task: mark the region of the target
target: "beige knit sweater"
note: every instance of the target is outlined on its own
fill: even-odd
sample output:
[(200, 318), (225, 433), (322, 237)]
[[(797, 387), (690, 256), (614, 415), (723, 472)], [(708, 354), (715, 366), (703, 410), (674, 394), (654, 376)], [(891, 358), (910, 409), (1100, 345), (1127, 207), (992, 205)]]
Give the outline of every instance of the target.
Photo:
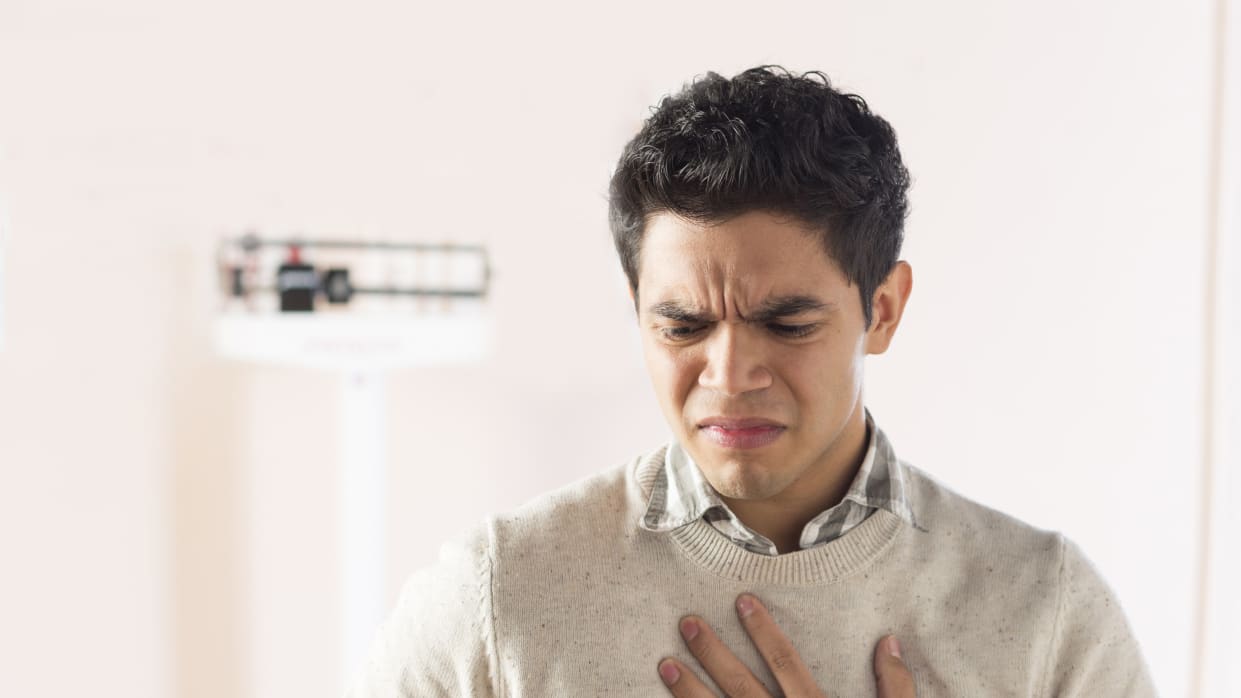
[(697, 667), (677, 632), (677, 620), (687, 613), (698, 613), (777, 696), (779, 688), (736, 620), (733, 601), (740, 592), (753, 592), (764, 601), (830, 697), (875, 696), (872, 660), (873, 645), (885, 634), (896, 633), (921, 696), (1154, 696), (1149, 674), (1117, 600), (1079, 549), (1060, 534), (1039, 530), (964, 498), (906, 463), (918, 529), (882, 509), (841, 538), (819, 547), (771, 557), (745, 551), (701, 520), (669, 533), (653, 533), (638, 526), (663, 455), (661, 451), (543, 496), (509, 514), (495, 517), (443, 546), (438, 563), (411, 576), (351, 694), (357, 698), (409, 696), (668, 696), (655, 669), (660, 658), (672, 656)]

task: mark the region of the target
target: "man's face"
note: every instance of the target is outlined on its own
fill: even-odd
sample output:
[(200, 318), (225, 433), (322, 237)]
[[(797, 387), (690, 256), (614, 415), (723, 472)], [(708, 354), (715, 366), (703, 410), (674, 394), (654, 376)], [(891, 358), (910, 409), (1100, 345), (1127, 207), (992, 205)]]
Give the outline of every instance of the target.
[(755, 211), (713, 226), (692, 223), (668, 213), (653, 214), (644, 233), (638, 282), (639, 320), (646, 361), (660, 405), (679, 442), (686, 448), (713, 487), (725, 498), (751, 500), (798, 496), (797, 489), (812, 487), (822, 464), (843, 458), (841, 449), (855, 449), (865, 431), (862, 403), (863, 362), (869, 338), (856, 285), (852, 287), (816, 237), (792, 221)]

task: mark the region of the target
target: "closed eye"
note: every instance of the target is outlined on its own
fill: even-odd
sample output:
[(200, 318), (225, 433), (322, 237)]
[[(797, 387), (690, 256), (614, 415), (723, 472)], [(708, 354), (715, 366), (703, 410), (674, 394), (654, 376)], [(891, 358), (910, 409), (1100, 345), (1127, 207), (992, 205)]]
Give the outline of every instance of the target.
[(767, 323), (768, 329), (775, 333), (784, 337), (795, 338), (807, 336), (819, 328), (819, 324), (815, 323), (795, 325), (776, 323)]
[(680, 340), (689, 339), (702, 330), (705, 326), (674, 326), (660, 328), (660, 333), (666, 338), (672, 340)]

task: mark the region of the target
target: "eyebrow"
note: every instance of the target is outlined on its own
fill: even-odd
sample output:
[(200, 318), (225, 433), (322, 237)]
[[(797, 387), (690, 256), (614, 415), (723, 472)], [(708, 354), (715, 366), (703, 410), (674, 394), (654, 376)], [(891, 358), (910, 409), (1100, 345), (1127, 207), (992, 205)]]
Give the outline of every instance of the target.
[(648, 312), (668, 319), (689, 324), (698, 324), (705, 323), (708, 319), (706, 315), (692, 310), (676, 301), (662, 301), (649, 307)]
[[(833, 312), (836, 304), (822, 301), (809, 295), (789, 295), (770, 298), (764, 301), (748, 320), (754, 322), (765, 323), (777, 319), (813, 311)], [(647, 312), (672, 320), (689, 324), (704, 323), (712, 321), (708, 315), (690, 308), (676, 301), (662, 301), (649, 307)]]
[(813, 297), (805, 295), (791, 295), (769, 298), (763, 303), (753, 315), (752, 320), (760, 322), (766, 322), (771, 320), (813, 311), (834, 310), (834, 304), (821, 301)]

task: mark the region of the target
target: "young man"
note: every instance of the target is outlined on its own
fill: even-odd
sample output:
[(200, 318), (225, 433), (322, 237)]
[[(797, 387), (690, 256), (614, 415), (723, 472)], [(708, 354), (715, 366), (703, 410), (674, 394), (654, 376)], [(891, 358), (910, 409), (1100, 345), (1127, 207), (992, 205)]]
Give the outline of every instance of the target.
[(495, 517), (443, 547), (439, 563), (410, 578), (355, 696), (479, 696), (714, 695), (711, 684), (732, 695), (919, 696), (1048, 695), (1153, 696), (1145, 664), (1113, 594), (1079, 549), (1061, 535), (1037, 529), (968, 500), (901, 460), (862, 402), (864, 358), (889, 348), (912, 288), (911, 268), (899, 259), (909, 180), (891, 127), (859, 98), (833, 90), (824, 75), (761, 67), (727, 79), (711, 73), (663, 101), (622, 155), (611, 186), (611, 226), (636, 309), (649, 374), (675, 440), (653, 452)]

